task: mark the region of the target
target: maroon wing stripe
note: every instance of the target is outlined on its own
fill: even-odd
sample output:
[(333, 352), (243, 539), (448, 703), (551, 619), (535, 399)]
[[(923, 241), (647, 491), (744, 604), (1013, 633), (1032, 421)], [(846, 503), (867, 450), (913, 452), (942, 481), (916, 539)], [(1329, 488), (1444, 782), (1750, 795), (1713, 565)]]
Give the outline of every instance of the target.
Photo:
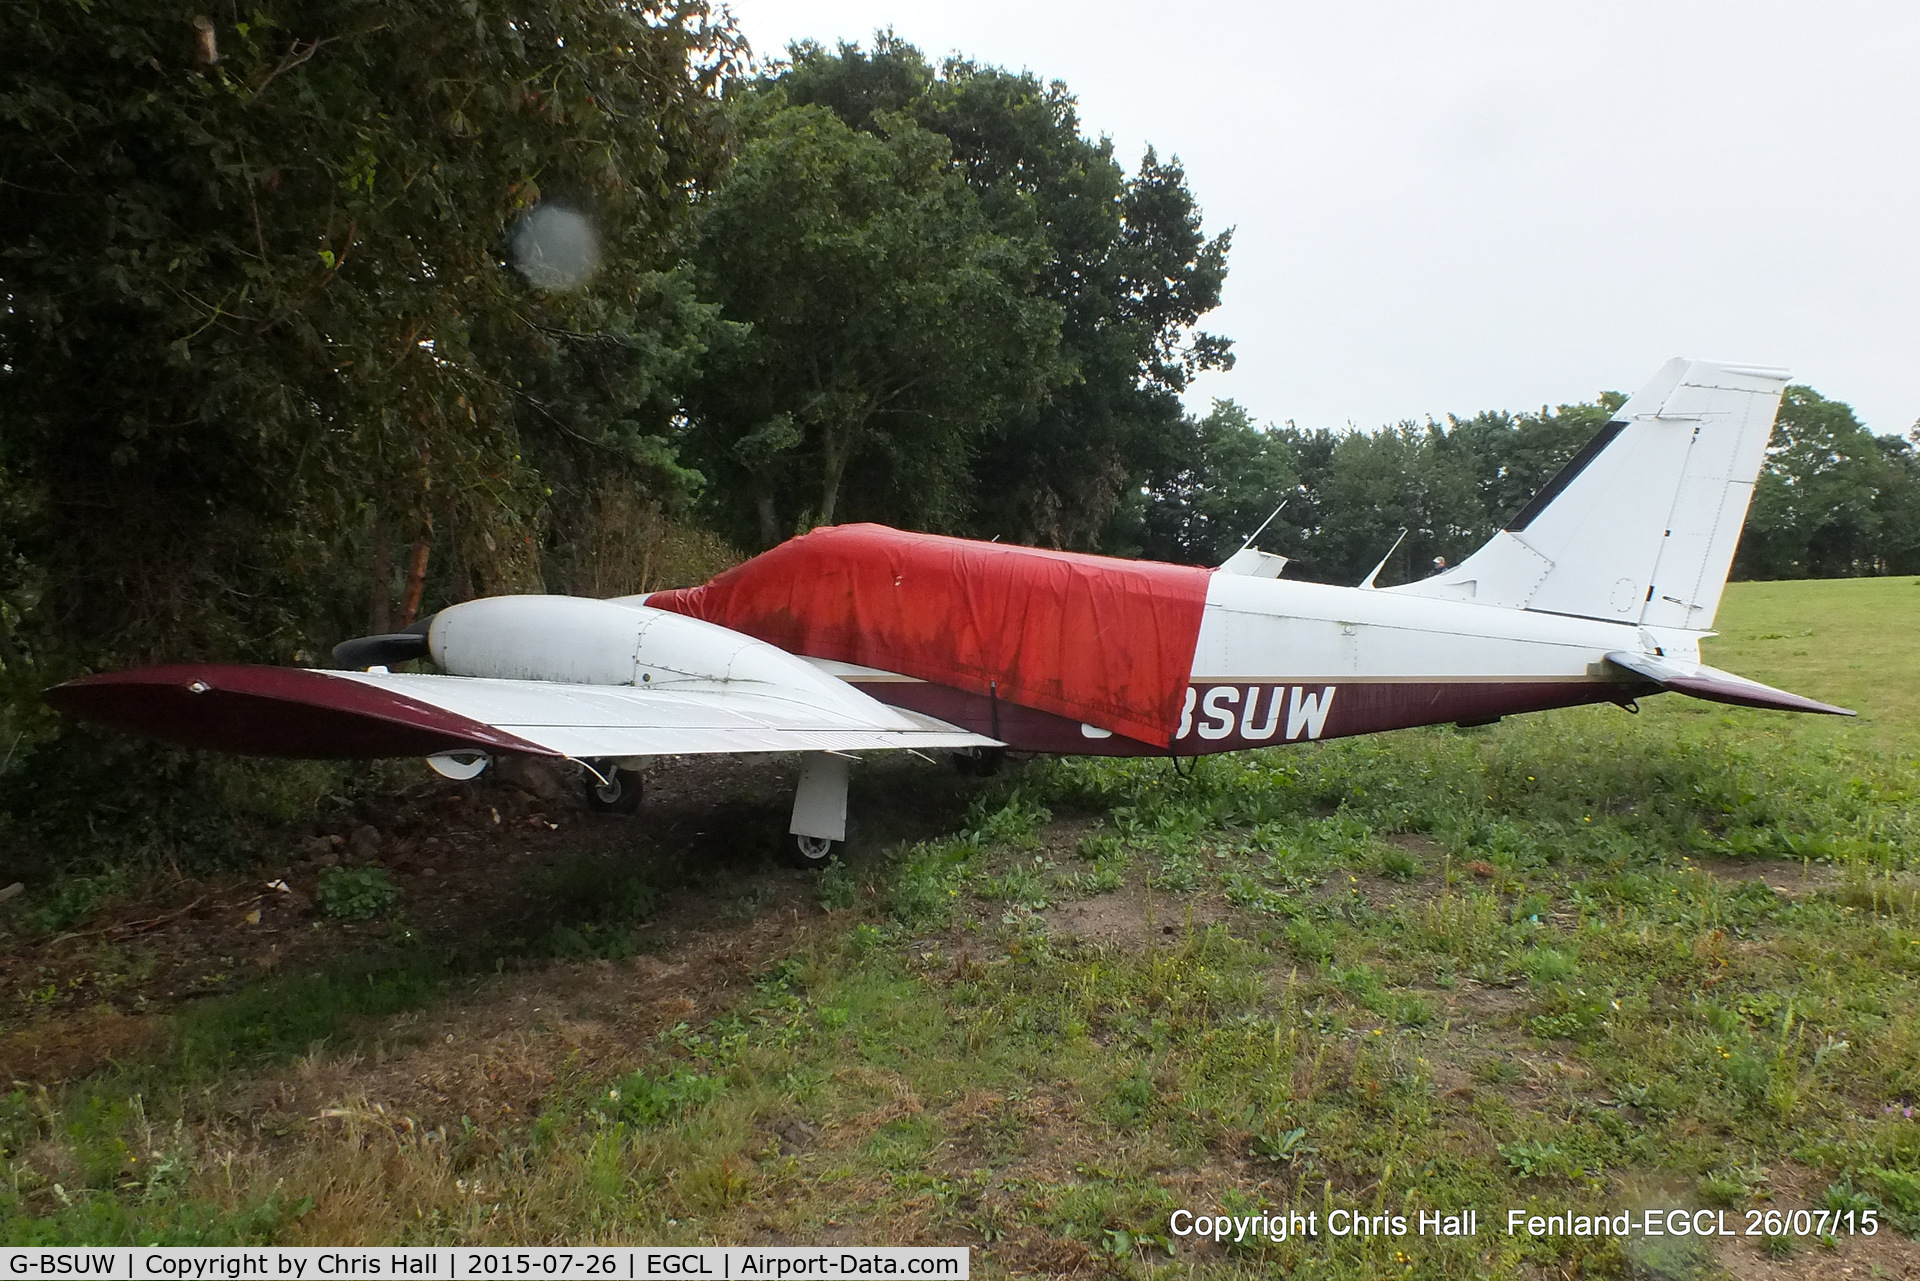
[(313, 759), (348, 759), (424, 755), (465, 749), (556, 756), (552, 751), (491, 726), (379, 687), (309, 669), (210, 664), (147, 667), (80, 678), (49, 689), (44, 696), (56, 709), (81, 719), (184, 746), (259, 755)]

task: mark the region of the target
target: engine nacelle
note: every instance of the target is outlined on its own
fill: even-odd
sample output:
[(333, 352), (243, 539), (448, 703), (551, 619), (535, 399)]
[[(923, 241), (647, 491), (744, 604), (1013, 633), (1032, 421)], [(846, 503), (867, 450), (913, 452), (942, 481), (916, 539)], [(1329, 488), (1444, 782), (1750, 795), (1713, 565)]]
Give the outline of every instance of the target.
[(853, 694), (843, 683), (773, 645), (710, 623), (642, 605), (566, 596), (531, 595), (483, 598), (448, 607), (434, 617), (428, 633), (429, 654), (443, 671), (460, 676), (582, 684), (666, 686), (691, 682), (754, 681), (841, 699)]

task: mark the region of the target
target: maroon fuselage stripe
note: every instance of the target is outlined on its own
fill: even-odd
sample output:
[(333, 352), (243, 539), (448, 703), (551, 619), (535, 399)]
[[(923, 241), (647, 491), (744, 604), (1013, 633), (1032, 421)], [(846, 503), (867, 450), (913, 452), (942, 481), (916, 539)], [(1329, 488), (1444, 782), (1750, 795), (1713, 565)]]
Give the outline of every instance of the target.
[(462, 749), (552, 756), (556, 753), (507, 732), (376, 686), (307, 669), (215, 664), (148, 667), (79, 678), (46, 691), (47, 702), (68, 715), (183, 746), (266, 756), (312, 759), (353, 759), (429, 755)]
[[(1546, 681), (1370, 681), (1345, 683), (1320, 679), (1310, 682), (1193, 681), (1191, 708), (1171, 746), (1173, 755), (1199, 755), (1429, 725), (1486, 721), (1503, 716), (1601, 702), (1622, 702), (1659, 691), (1648, 682)], [(1015, 750), (1061, 754), (1126, 756), (1168, 754), (1169, 749), (1120, 735), (1087, 738), (1078, 723), (1060, 716), (929, 683), (854, 680), (856, 687), (880, 701), (933, 716), (973, 732), (997, 737)]]

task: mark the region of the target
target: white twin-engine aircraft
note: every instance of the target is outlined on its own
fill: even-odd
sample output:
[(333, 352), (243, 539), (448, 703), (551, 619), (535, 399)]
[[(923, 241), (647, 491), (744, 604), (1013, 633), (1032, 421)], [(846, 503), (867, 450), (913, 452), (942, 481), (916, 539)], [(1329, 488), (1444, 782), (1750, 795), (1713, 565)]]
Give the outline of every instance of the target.
[[(631, 810), (646, 760), (663, 754), (803, 752), (791, 827), (803, 859), (825, 859), (844, 836), (849, 755), (871, 750), (960, 749), (963, 764), (989, 768), (1000, 752), (1187, 756), (1440, 723), (1485, 724), (1506, 715), (1676, 691), (1720, 702), (1804, 712), (1852, 713), (1701, 665), (1698, 646), (1711, 627), (1786, 380), (1782, 371), (1678, 359), (1665, 365), (1512, 521), (1462, 564), (1406, 586), (1349, 588), (1282, 580), (1285, 558), (1247, 547), (1213, 570), (991, 544), (860, 525), (823, 528), (779, 546), (698, 587), (612, 600), (532, 595), (479, 599), (444, 609), (407, 632), (346, 642), (334, 654), (344, 671), (198, 664), (93, 675), (49, 690), (52, 703), (70, 714), (190, 746), (311, 759), (419, 755), (448, 777), (472, 778), (500, 753), (580, 761), (599, 805)], [(392, 672), (389, 667), (429, 658), (440, 674)]]

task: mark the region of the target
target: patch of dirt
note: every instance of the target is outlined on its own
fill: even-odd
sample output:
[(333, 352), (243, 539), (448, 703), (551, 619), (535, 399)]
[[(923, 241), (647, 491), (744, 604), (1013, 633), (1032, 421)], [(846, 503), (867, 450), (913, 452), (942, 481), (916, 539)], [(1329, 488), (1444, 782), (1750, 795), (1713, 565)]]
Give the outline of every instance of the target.
[(1813, 1242), (1803, 1245), (1786, 1259), (1774, 1260), (1762, 1256), (1756, 1243), (1741, 1240), (1723, 1245), (1716, 1251), (1715, 1261), (1735, 1281), (1875, 1281), (1920, 1278), (1920, 1244), (1884, 1227), (1876, 1236), (1843, 1238), (1833, 1251)]
[(1433, 1090), (1442, 1097), (1472, 1098), (1474, 1084), (1471, 1075), (1460, 1063), (1450, 1059), (1436, 1057), (1427, 1066)]
[(1225, 904), (1208, 896), (1154, 892), (1130, 886), (1114, 892), (1058, 904), (1041, 913), (1053, 933), (1071, 935), (1086, 941), (1137, 950), (1165, 944), (1185, 934), (1190, 926), (1197, 930), (1227, 919), (1230, 912)]
[[(1920, 1243), (1884, 1225), (1872, 1236), (1837, 1237), (1836, 1248), (1828, 1249), (1813, 1238), (1802, 1240), (1786, 1259), (1769, 1259), (1760, 1251), (1760, 1238), (1730, 1238), (1717, 1243), (1714, 1260), (1736, 1281), (1883, 1281), (1920, 1279)], [(1766, 1184), (1771, 1197), (1763, 1207), (1785, 1211), (1818, 1207), (1831, 1176), (1797, 1164), (1782, 1162), (1771, 1166)], [(1728, 1211), (1729, 1225), (1743, 1231), (1746, 1224), (1745, 1212)]]
[(1084, 1140), (1079, 1103), (1063, 1090), (1039, 1088), (1013, 1095), (973, 1090), (946, 1108), (941, 1118), (949, 1137), (939, 1162), (942, 1169), (957, 1177), (987, 1165), (1002, 1166), (994, 1182), (1003, 1186), (1007, 1181), (1068, 1182), (1075, 1180), (1074, 1166), (1090, 1154), (1079, 1149)]
[(1389, 913), (1408, 903), (1421, 903), (1439, 897), (1445, 887), (1437, 870), (1406, 882), (1396, 881), (1374, 872), (1353, 868), (1346, 870), (1345, 880), (1340, 877), (1338, 870), (1326, 880), (1316, 892), (1321, 900), (1345, 900), (1349, 894), (1357, 894), (1377, 913)]
[(727, 930), (693, 938), (668, 958), (643, 956), (620, 962), (552, 963), (533, 973), (473, 983), (466, 996), (435, 1005), (430, 1013), (401, 1016), (370, 1055), (306, 1059), (295, 1071), (261, 1083), (241, 1110), (263, 1116), (297, 1114), (319, 1123), (364, 1123), (370, 1115), (400, 1118), (429, 1127), (457, 1125), (464, 1116), (483, 1131), (535, 1116), (555, 1086), (566, 1080), (610, 1077), (637, 1066), (652, 1038), (681, 1021), (696, 1022), (716, 1014), (775, 959), (793, 948), (804, 928), (790, 913), (772, 912), (752, 930)]
[(1086, 836), (1105, 827), (1105, 819), (1099, 815), (1082, 816), (1058, 817), (1047, 823), (1040, 835), (1040, 846), (1043, 851), (1064, 861), (1078, 859), (1080, 844)]
[(161, 1020), (147, 1015), (131, 1015), (111, 1008), (31, 1021), (0, 1036), (0, 1084), (57, 1081), (91, 1072), (102, 1064), (153, 1048), (165, 1033)]
[(1495, 1022), (1526, 1008), (1528, 1001), (1527, 993), (1521, 987), (1493, 986), (1476, 983), (1470, 983), (1454, 991), (1448, 992), (1442, 997), (1450, 1011), (1465, 1009), (1472, 1020)]
[(1429, 837), (1418, 833), (1394, 833), (1385, 837), (1385, 841), (1414, 856), (1420, 864), (1419, 874), (1406, 881), (1396, 880), (1364, 865), (1343, 868), (1330, 875), (1315, 893), (1323, 900), (1345, 899), (1348, 894), (1357, 894), (1376, 912), (1389, 912), (1409, 903), (1423, 903), (1435, 899), (1446, 891), (1445, 874), (1448, 853)]
[(1089, 1274), (1105, 1270), (1095, 1259), (1090, 1246), (1078, 1240), (1052, 1237), (1023, 1237), (1019, 1239), (993, 1243), (990, 1252), (995, 1264), (1010, 1276), (1059, 1276)]
[(1760, 880), (1781, 897), (1803, 897), (1830, 890), (1845, 880), (1844, 870), (1831, 864), (1797, 864), (1780, 860), (1694, 859), (1690, 864), (1702, 872), (1720, 879), (1739, 883)]
[(1386, 836), (1387, 841), (1414, 855), (1431, 868), (1443, 866), (1446, 859), (1446, 851), (1428, 836), (1418, 833), (1394, 833)]

